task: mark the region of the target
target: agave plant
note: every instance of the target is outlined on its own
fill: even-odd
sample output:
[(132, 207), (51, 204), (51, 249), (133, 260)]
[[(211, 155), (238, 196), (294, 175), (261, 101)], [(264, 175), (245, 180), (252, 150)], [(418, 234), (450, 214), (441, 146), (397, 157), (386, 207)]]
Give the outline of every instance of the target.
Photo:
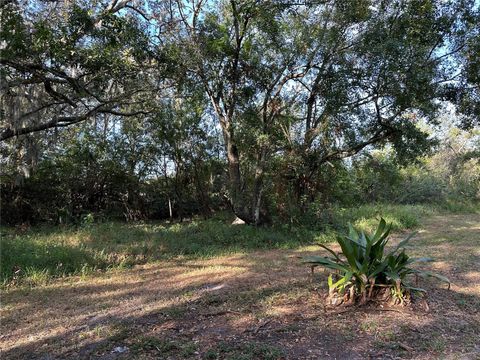
[(341, 248), (341, 253), (337, 253), (323, 244), (318, 244), (330, 253), (331, 257), (313, 256), (303, 257), (303, 262), (312, 266), (321, 266), (333, 271), (328, 277), (329, 293), (330, 298), (343, 296), (343, 300), (352, 303), (360, 297), (361, 304), (367, 302), (369, 298), (386, 293), (393, 298), (395, 302), (403, 303), (405, 298), (413, 291), (426, 292), (422, 289), (407, 284), (407, 275), (414, 275), (424, 277), (435, 277), (445, 282), (450, 286), (450, 282), (447, 278), (437, 274), (409, 267), (412, 263), (433, 261), (429, 258), (411, 258), (405, 252), (405, 246), (413, 237), (415, 233), (411, 234), (401, 241), (391, 250), (386, 253), (385, 248), (389, 240), (388, 236), (391, 230), (391, 224), (387, 224), (382, 217), (376, 230), (373, 234), (368, 234), (362, 231), (357, 231), (350, 223), (348, 235), (338, 238), (338, 242)]

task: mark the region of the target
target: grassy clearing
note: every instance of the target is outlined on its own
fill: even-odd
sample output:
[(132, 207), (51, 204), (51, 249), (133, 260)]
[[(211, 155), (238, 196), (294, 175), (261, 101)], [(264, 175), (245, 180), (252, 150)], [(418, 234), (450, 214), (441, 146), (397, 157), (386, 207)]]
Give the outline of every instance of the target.
[(175, 258), (191, 259), (200, 258), (209, 258), (224, 255), (241, 253), (259, 249), (290, 249), (316, 242), (329, 242), (334, 240), (339, 231), (343, 231), (347, 222), (351, 222), (360, 228), (372, 230), (381, 215), (392, 224), (395, 230), (409, 229), (417, 226), (421, 217), (435, 211), (425, 206), (399, 206), (376, 204), (347, 209), (336, 208), (331, 210), (327, 219), (322, 222), (326, 225), (323, 230), (314, 231), (305, 227), (275, 226), (270, 227), (232, 226), (229, 220), (220, 217), (207, 220), (196, 220), (186, 223), (149, 223), (131, 224), (112, 222), (87, 224), (80, 227), (42, 227), (34, 228), (20, 234), (13, 229), (3, 229), (1, 239), (1, 255), (0, 280), (3, 286), (20, 284), (31, 286), (45, 285), (51, 278), (72, 275), (86, 276), (97, 271), (129, 267), (133, 265)]
[(2, 294), (0, 351), (9, 359), (39, 358), (121, 358), (149, 359), (154, 358), (185, 359), (357, 359), (376, 358), (435, 359), (476, 359), (480, 353), (477, 340), (480, 329), (480, 282), (479, 253), (480, 215), (433, 215), (422, 220), (408, 254), (417, 257), (426, 256), (435, 258), (437, 262), (422, 264), (427, 269), (451, 278), (452, 284), (450, 290), (433, 279), (420, 281), (419, 286), (428, 290), (426, 309), (422, 300), (410, 307), (383, 310), (375, 306), (355, 307), (344, 312), (325, 309), (324, 296), (328, 290), (326, 283), (327, 274), (317, 270), (313, 275), (296, 256), (310, 253), (322, 254), (318, 247), (302, 247), (289, 250), (266, 250), (197, 259), (176, 258), (140, 265), (128, 270), (106, 272), (80, 280), (76, 278), (60, 279), (45, 286), (9, 288)]
[(197, 220), (181, 224), (129, 224), (112, 222), (95, 224), (86, 227), (74, 228), (43, 228), (33, 229), (24, 234), (16, 234), (12, 231), (4, 232), (1, 242), (1, 278), (4, 285), (13, 281), (34, 285), (43, 285), (48, 278), (70, 275), (86, 275), (99, 270), (128, 267), (137, 264), (172, 258), (208, 258), (256, 249), (277, 248), (289, 248), (314, 241), (315, 234), (304, 229), (297, 231), (278, 228), (256, 228), (248, 226), (232, 226), (222, 220), (212, 219), (210, 220)]

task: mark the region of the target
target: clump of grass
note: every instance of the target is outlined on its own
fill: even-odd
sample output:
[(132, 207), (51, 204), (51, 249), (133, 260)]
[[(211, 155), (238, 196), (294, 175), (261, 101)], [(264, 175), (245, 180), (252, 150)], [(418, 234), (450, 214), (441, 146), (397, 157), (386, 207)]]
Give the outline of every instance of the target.
[(135, 353), (142, 353), (146, 351), (158, 354), (164, 356), (168, 354), (170, 356), (174, 355), (181, 356), (181, 358), (188, 358), (192, 357), (197, 349), (196, 345), (190, 341), (183, 342), (175, 341), (167, 339), (161, 339), (156, 337), (151, 336), (147, 336), (143, 337), (136, 338), (131, 350)]
[(203, 357), (206, 359), (216, 359), (245, 360), (249, 359), (270, 360), (283, 359), (285, 355), (284, 351), (277, 347), (268, 344), (252, 342), (240, 343), (233, 345), (225, 342), (221, 342), (216, 346), (208, 350)]
[(49, 269), (37, 269), (33, 267), (27, 267), (24, 272), (25, 282), (33, 286), (37, 286), (46, 285), (48, 282), (50, 278), (50, 274)]
[(467, 213), (480, 213), (480, 201), (456, 199), (446, 199), (436, 205), (439, 210), (448, 212), (449, 213), (460, 213), (458, 214)]

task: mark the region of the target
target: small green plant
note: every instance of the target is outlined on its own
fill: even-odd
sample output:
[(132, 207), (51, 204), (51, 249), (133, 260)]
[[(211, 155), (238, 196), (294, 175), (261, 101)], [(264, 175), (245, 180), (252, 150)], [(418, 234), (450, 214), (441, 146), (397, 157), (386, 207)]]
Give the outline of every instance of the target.
[(26, 283), (32, 286), (37, 286), (46, 285), (50, 279), (50, 275), (48, 269), (41, 269), (43, 270), (36, 269), (32, 267), (27, 267), (24, 272)]
[(86, 228), (91, 227), (92, 223), (93, 225), (95, 221), (95, 217), (93, 213), (89, 213), (84, 215), (83, 215), (81, 219), (81, 225)]
[(429, 258), (411, 258), (405, 252), (405, 246), (416, 233), (410, 235), (400, 242), (391, 251), (386, 252), (385, 248), (389, 240), (388, 236), (392, 227), (382, 218), (373, 234), (358, 231), (349, 223), (349, 234), (337, 239), (341, 249), (341, 253), (337, 253), (323, 244), (318, 244), (330, 253), (332, 257), (308, 256), (303, 258), (303, 262), (312, 265), (312, 271), (315, 266), (321, 266), (333, 271), (328, 277), (329, 293), (329, 298), (332, 304), (353, 303), (359, 298), (362, 305), (374, 297), (392, 298), (395, 303), (402, 303), (414, 291), (425, 292), (424, 289), (413, 287), (407, 283), (407, 275), (414, 275), (422, 277), (432, 276), (450, 284), (448, 279), (440, 275), (416, 269), (410, 267), (411, 263), (433, 261)]
[(217, 344), (206, 352), (203, 357), (205, 359), (217, 359), (240, 360), (270, 360), (285, 359), (285, 354), (283, 349), (277, 347), (266, 343), (247, 342), (231, 344), (223, 341)]

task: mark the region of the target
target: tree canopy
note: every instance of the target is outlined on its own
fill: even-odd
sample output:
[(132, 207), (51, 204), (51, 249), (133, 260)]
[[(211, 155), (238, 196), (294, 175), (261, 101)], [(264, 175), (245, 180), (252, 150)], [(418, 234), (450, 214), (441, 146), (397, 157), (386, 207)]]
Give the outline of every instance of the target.
[(1, 111), (0, 136), (2, 151), (12, 164), (27, 149), (46, 152), (55, 133), (61, 132), (66, 137), (81, 136), (113, 143), (111, 152), (125, 146), (122, 156), (133, 173), (141, 171), (144, 178), (154, 178), (163, 169), (166, 181), (175, 181), (177, 191), (182, 190), (182, 179), (194, 178), (196, 193), (206, 210), (210, 207), (204, 192), (225, 169), (225, 194), (236, 215), (247, 222), (257, 224), (268, 218), (264, 192), (281, 193), (286, 182), (290, 193), (300, 204), (303, 198), (314, 199), (318, 191), (318, 179), (325, 167), (368, 149), (390, 145), (400, 162), (411, 161), (431, 148), (435, 140), (417, 124), (421, 122), (436, 123), (447, 102), (456, 110), (459, 125), (466, 129), (477, 126), (480, 112), (480, 14), (478, 2), (473, 0), (311, 1), (202, 0), (134, 1), (125, 0), (39, 1), (2, 1), (0, 41)]

